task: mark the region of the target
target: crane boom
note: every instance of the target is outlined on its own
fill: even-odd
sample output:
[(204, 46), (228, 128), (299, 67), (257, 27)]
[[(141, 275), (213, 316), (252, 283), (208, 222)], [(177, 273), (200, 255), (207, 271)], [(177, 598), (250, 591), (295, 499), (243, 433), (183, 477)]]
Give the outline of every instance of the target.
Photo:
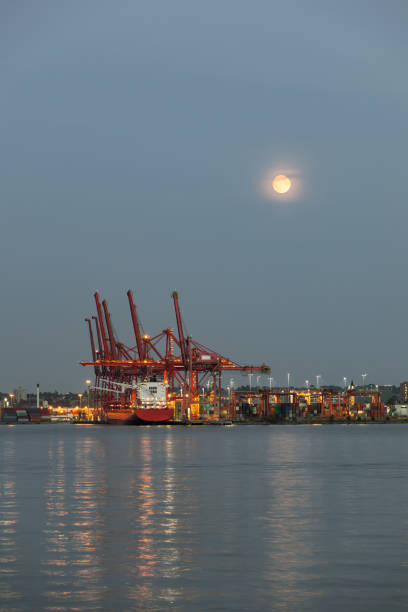
[(93, 360), (96, 361), (96, 354), (94, 340), (92, 328), (91, 321), (89, 318), (85, 318), (85, 322), (87, 322), (89, 330), (90, 340), (92, 356)]
[[(93, 360), (95, 363), (97, 360), (97, 352), (95, 348), (94, 336), (92, 327), (92, 323), (91, 319), (87, 318), (85, 318), (85, 320), (88, 324), (90, 340), (91, 345), (91, 349)], [(96, 376), (100, 375), (99, 374), (99, 366), (95, 365), (94, 366), (94, 371)]]
[(133, 299), (133, 295), (131, 290), (128, 290), (127, 294), (129, 303), (132, 321), (138, 353), (139, 355), (139, 359), (144, 359), (144, 351), (140, 329), (136, 308)]
[(110, 353), (108, 348), (108, 344), (106, 334), (103, 318), (102, 309), (98, 292), (95, 292), (94, 297), (96, 305), (100, 331), (101, 331), (102, 340), (104, 355), (105, 360), (110, 358)]
[(99, 326), (98, 319), (96, 316), (92, 316), (92, 318), (95, 322), (96, 331), (97, 333), (98, 345), (99, 355), (101, 359), (103, 356), (103, 349), (102, 344), (100, 331)]
[(108, 308), (107, 301), (103, 300), (102, 304), (104, 312), (108, 333), (109, 340), (111, 351), (111, 358), (115, 360), (117, 357), (117, 353), (116, 346), (111, 320), (110, 314)]
[(172, 294), (174, 305), (176, 317), (178, 331), (180, 346), (183, 365), (187, 371), (188, 365), (188, 358), (186, 344), (182, 322), (180, 308), (178, 298), (178, 294), (176, 290)]

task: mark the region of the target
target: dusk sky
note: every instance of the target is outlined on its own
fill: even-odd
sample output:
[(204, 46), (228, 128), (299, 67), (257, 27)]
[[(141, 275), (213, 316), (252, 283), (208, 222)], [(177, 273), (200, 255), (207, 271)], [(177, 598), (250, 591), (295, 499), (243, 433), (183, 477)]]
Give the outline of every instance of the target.
[[(79, 1), (2, 0), (0, 6), (1, 115), (0, 158), (2, 300), (0, 391), (9, 392), (18, 384), (32, 391), (38, 381), (43, 389), (79, 390), (90, 373), (77, 363), (91, 356), (84, 317), (94, 313), (92, 294), (97, 288), (108, 301), (119, 338), (130, 343), (132, 338), (126, 291), (132, 288), (145, 331), (153, 334), (175, 324), (170, 295), (177, 288), (188, 332), (197, 340), (242, 363), (268, 363), (278, 384), (285, 384), (288, 371), (297, 386), (321, 373), (323, 383), (341, 384), (344, 375), (359, 382), (365, 370), (368, 382), (397, 383), (408, 378), (408, 284), (407, 280), (408, 182), (407, 160), (408, 112), (407, 47), (408, 5), (406, 1), (267, 0)], [(294, 181), (288, 196), (267, 197), (263, 187), (269, 173), (285, 173)], [(236, 386), (247, 380), (237, 373)]]

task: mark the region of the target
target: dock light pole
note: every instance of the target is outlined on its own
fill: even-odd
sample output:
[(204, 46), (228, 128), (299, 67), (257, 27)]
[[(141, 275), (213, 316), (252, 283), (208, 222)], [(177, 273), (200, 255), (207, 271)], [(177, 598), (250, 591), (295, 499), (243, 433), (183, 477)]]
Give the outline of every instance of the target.
[(230, 381), (231, 392), (232, 392), (234, 385), (235, 382), (233, 378), (231, 378)]
[(290, 388), (290, 378), (291, 374), (289, 371), (287, 374), (288, 385), (287, 385), (288, 387), (288, 391)]
[(256, 377), (256, 383), (258, 389), (259, 387), (259, 382), (261, 377), (259, 376)]
[(271, 375), (269, 378), (269, 386), (271, 392), (272, 389), (272, 384), (273, 378)]
[(249, 390), (251, 393), (252, 387), (252, 379), (253, 373), (249, 373), (248, 375), (249, 379)]
[(343, 377), (343, 380), (345, 389), (347, 389), (347, 378), (345, 377)]
[(309, 390), (310, 381), (307, 379), (306, 381), (305, 379), (306, 388)]
[(322, 375), (316, 375), (316, 388), (319, 388), (320, 385), (319, 384), (321, 376)]
[(9, 393), (10, 401), (10, 405), (12, 408), (13, 404), (14, 393), (13, 395), (13, 393)]
[(82, 405), (82, 399), (83, 395), (82, 393), (78, 393), (79, 401), (80, 399), (80, 403), (79, 407), (81, 411)]
[(362, 376), (361, 374), (363, 381), (363, 388), (365, 388), (365, 381), (367, 374), (368, 373), (362, 373)]
[(40, 406), (40, 390), (39, 385), (37, 382), (36, 389), (36, 398), (37, 410), (39, 410)]
[(90, 389), (91, 381), (92, 380), (88, 379), (85, 381), (87, 386), (87, 390), (88, 408), (88, 412), (90, 409)]

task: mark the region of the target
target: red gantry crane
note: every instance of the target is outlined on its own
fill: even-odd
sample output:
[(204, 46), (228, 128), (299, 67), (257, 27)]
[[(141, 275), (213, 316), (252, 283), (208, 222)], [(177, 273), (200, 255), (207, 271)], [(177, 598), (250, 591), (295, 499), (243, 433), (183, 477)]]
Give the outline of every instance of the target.
[(212, 378), (212, 390), (210, 396), (215, 417), (220, 414), (222, 373), (226, 371), (269, 372), (268, 366), (241, 365), (223, 356), (185, 335), (177, 291), (172, 292), (177, 328), (177, 337), (170, 327), (152, 337), (142, 332), (131, 289), (127, 293), (135, 341), (135, 346), (128, 346), (118, 340), (115, 335), (111, 317), (106, 300), (100, 301), (99, 293), (95, 292), (96, 315), (86, 319), (90, 340), (92, 360), (79, 362), (85, 366), (93, 366), (95, 375), (95, 384), (93, 388), (93, 405), (97, 419), (114, 420), (115, 413), (123, 421), (135, 419), (140, 421), (161, 422), (177, 418), (181, 420), (199, 417), (199, 391), (208, 379)]

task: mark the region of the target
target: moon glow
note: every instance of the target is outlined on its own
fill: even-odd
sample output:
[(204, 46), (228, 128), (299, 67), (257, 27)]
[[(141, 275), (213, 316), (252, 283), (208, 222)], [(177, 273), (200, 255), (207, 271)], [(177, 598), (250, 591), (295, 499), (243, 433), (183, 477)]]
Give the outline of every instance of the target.
[(275, 176), (272, 181), (272, 186), (275, 192), (279, 194), (283, 194), (288, 192), (290, 189), (292, 184), (290, 179), (286, 175), (280, 174), (276, 176)]

